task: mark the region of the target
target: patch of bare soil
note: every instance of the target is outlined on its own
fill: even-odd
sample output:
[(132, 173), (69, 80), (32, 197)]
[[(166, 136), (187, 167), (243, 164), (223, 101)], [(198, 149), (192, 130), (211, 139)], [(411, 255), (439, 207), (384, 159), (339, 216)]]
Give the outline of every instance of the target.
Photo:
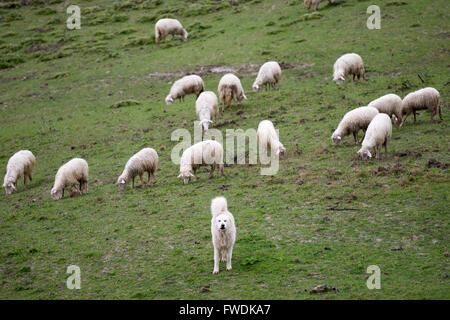
[[(222, 65), (213, 65), (201, 66), (196, 68), (192, 70), (183, 70), (171, 72), (157, 72), (148, 74), (147, 78), (179, 78), (187, 75), (194, 74), (201, 76), (205, 76), (215, 74), (223, 74), (227, 73), (242, 74), (248, 74), (255, 75), (259, 72), (260, 65), (256, 64), (251, 64), (245, 65), (228, 66)], [(279, 62), (280, 66), (282, 70), (291, 69), (299, 69), (313, 66), (313, 63), (307, 63), (293, 64), (286, 62)]]

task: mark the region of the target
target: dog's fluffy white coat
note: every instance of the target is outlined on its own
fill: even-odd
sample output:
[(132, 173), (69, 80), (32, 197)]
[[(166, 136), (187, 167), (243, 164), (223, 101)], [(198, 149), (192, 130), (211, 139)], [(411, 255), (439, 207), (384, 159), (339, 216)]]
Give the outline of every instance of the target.
[(214, 267), (213, 274), (219, 274), (219, 260), (227, 263), (226, 269), (231, 271), (232, 267), (231, 263), (233, 247), (236, 239), (236, 229), (233, 215), (227, 210), (227, 200), (223, 197), (215, 197), (211, 203), (211, 211), (212, 215), (211, 226), (212, 240), (214, 248)]

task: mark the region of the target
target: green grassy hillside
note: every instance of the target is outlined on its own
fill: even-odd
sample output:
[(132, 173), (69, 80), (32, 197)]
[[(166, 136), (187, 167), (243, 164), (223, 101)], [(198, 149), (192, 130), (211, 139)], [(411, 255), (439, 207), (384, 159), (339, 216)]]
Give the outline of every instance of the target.
[[(37, 158), (33, 181), (10, 196), (0, 195), (0, 299), (449, 299), (449, 107), (449, 2), (445, 0), (378, 0), (382, 18), (380, 31), (366, 29), (368, 1), (337, 0), (333, 6), (323, 1), (318, 14), (308, 15), (302, 1), (249, 0), (245, 1), (144, 1), (77, 1), (81, 9), (81, 30), (66, 29), (66, 3), (60, 0), (0, 2), (0, 167), (4, 172), (8, 160), (17, 150), (30, 149)], [(163, 103), (173, 81), (181, 74), (197, 71), (203, 77), (207, 90), (216, 91), (221, 75), (202, 66), (231, 67), (237, 69), (248, 98), (241, 106), (233, 106), (214, 126), (221, 130), (257, 128), (259, 121), (269, 118), (280, 131), (280, 139), (288, 150), (276, 176), (260, 176), (260, 165), (230, 165), (225, 168), (225, 177), (206, 178), (206, 169), (201, 169), (199, 181), (185, 185), (177, 178), (179, 167), (170, 161), (170, 152), (177, 143), (169, 138), (177, 127), (194, 131), (195, 96), (169, 106)], [(359, 161), (351, 136), (333, 148), (330, 135), (346, 112), (389, 92), (404, 95), (427, 85), (440, 90), (444, 120), (437, 124), (430, 123), (429, 111), (422, 111), (414, 125), (411, 116), (400, 130), (393, 128), (393, 136), (380, 160)], [(236, 220), (238, 235), (233, 257), (233, 270), (213, 275), (213, 250), (210, 231), (210, 200), (219, 194), (226, 197)], [(115, 183), (130, 156), (145, 146), (157, 149), (161, 166), (152, 187), (121, 191)], [(53, 201), (49, 193), (58, 167), (74, 157), (86, 158), (90, 167), (89, 195)], [(365, 62), (368, 80), (338, 86), (332, 82), (332, 66), (339, 56), (350, 51), (360, 54)], [(279, 61), (285, 68), (278, 90), (254, 93), (250, 88), (256, 76), (252, 64), (259, 65), (269, 60)], [(161, 17), (177, 17), (190, 33), (186, 44), (177, 38), (163, 42), (158, 48), (154, 43), (154, 23)], [(66, 267), (77, 264), (81, 270), (81, 290), (66, 289)], [(366, 286), (367, 266), (376, 264), (381, 270), (381, 290), (369, 290)], [(319, 284), (337, 287), (339, 291), (315, 294), (308, 291)], [(109, 106), (128, 99), (138, 100), (139, 104), (114, 109)]]

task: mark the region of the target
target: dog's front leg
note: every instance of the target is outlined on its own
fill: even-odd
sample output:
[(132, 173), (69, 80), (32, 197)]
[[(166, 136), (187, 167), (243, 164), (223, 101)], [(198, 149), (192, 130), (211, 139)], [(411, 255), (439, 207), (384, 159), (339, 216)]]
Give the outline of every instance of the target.
[(233, 247), (232, 247), (228, 249), (227, 256), (227, 265), (226, 270), (228, 271), (232, 269), (231, 261), (232, 259), (232, 255)]
[(219, 250), (216, 248), (214, 248), (214, 267), (213, 274), (218, 274), (219, 272)]

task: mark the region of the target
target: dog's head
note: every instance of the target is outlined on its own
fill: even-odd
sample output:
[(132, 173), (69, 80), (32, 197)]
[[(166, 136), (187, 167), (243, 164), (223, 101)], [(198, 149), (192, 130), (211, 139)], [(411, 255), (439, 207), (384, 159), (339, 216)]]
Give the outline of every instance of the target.
[(221, 231), (225, 231), (229, 229), (231, 223), (229, 215), (225, 214), (220, 214), (214, 218), (215, 228), (216, 230)]

